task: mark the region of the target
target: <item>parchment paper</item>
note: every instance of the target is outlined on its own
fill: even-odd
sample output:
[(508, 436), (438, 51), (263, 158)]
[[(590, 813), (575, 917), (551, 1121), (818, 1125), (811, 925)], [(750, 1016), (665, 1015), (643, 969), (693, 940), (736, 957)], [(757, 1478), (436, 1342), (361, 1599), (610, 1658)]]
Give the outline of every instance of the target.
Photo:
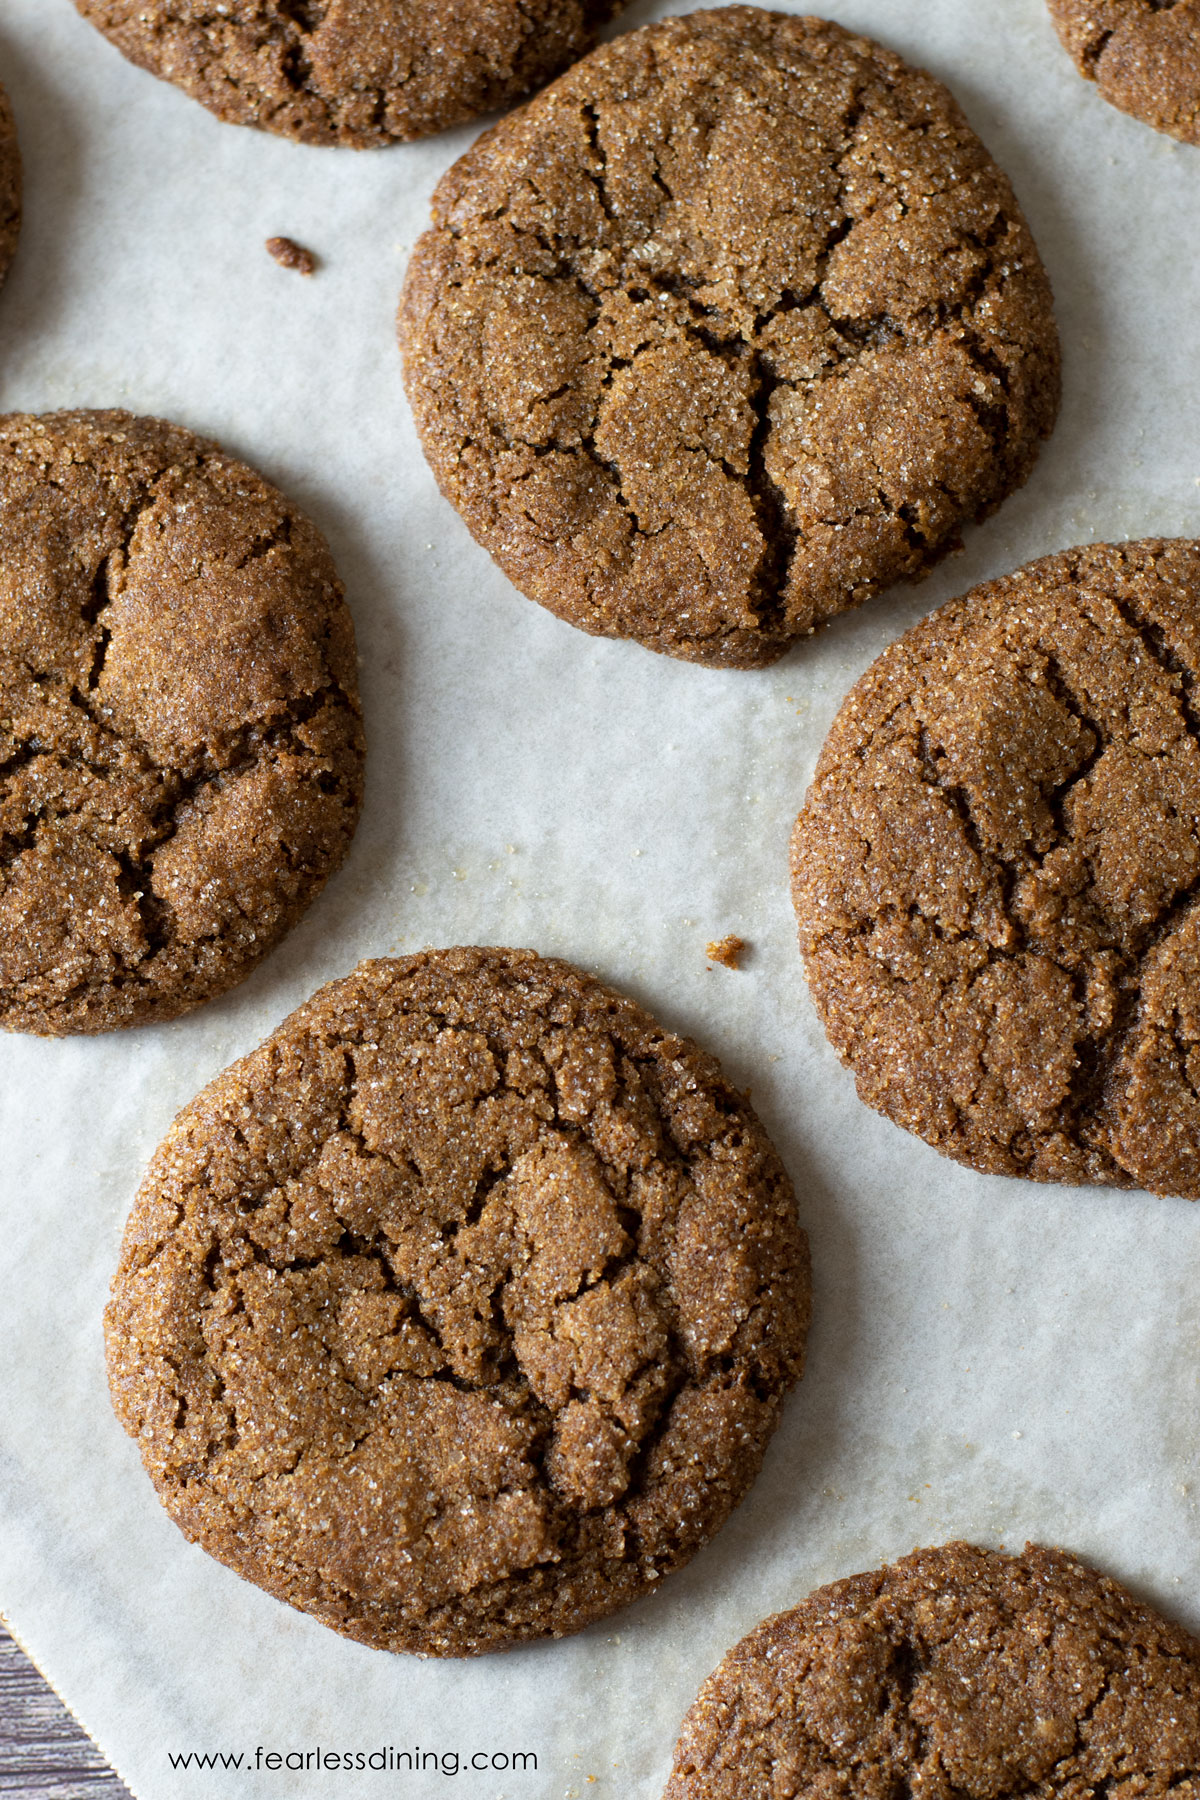
[[(25, 234), (0, 306), (0, 403), (6, 409), (121, 404), (211, 433), (298, 499), (329, 536), (357, 620), (370, 751), (367, 809), (349, 862), (287, 942), (240, 990), (180, 1022), (92, 1039), (0, 1038), (0, 1608), (140, 1800), (351, 1800), (375, 1795), (652, 1800), (662, 1790), (678, 1724), (700, 1681), (739, 1634), (818, 1584), (955, 1535), (1016, 1547), (1028, 1537), (1073, 1547), (1181, 1621), (1200, 1629), (1196, 1430), (1200, 1345), (1200, 1214), (1177, 1200), (977, 1178), (863, 1109), (814, 1020), (796, 957), (785, 870), (787, 834), (830, 719), (852, 680), (901, 628), (972, 583), (1079, 540), (1200, 530), (1200, 155), (1112, 111), (1073, 72), (1038, 0), (836, 0), (831, 12), (946, 79), (1015, 184), (1053, 278), (1065, 351), (1064, 413), (1029, 485), (925, 583), (873, 601), (763, 673), (709, 672), (577, 633), (517, 595), (435, 492), (403, 401), (391, 322), (407, 250), (425, 223), (432, 184), (474, 132), (369, 154), (305, 148), (218, 123), (179, 93), (129, 66), (62, 0), (2, 0), (0, 74), (15, 102), (27, 170)], [(179, 1106), (319, 985), (371, 954), (459, 942), (526, 944), (577, 960), (710, 1047), (753, 1098), (792, 1173), (813, 1244), (816, 1292), (810, 1364), (753, 1492), (712, 1546), (648, 1600), (575, 1639), (457, 1664), (393, 1657), (350, 1644), (243, 1583), (184, 1541), (161, 1510), (107, 1403), (99, 1320), (126, 1213), (148, 1156)], [(257, 1749), (534, 1753), (523, 1772), (180, 1772), (169, 1755)], [(289, 233), (322, 258), (311, 281), (275, 267), (262, 244)], [(732, 930), (753, 947), (742, 971), (706, 966), (704, 943)], [(675, 9), (639, 0), (622, 30)]]

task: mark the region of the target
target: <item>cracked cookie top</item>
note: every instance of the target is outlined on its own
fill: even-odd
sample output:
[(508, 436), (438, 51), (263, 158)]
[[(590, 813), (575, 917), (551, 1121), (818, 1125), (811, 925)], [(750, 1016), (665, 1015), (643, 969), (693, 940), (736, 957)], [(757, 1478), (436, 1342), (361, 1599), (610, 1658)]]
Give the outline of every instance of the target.
[(1050, 15), (1060, 38), (1083, 76), (1096, 82), (1101, 95), (1115, 107), (1167, 134), (1191, 144), (1200, 145), (1200, 0), (1048, 0)]
[(1028, 1545), (1022, 1555), (1010, 1557), (954, 1543), (915, 1552), (894, 1565), (820, 1588), (794, 1609), (768, 1620), (737, 1645), (707, 1681), (683, 1724), (665, 1800), (777, 1800), (784, 1795), (838, 1795), (843, 1800), (881, 1800), (910, 1793), (945, 1800), (1007, 1800), (1033, 1793), (1045, 1800), (1117, 1793), (1155, 1799), (1195, 1793), (1200, 1774), (1200, 1642), (1064, 1552)]
[(952, 1157), (982, 1171), (1068, 1182), (1096, 1182), (1200, 1199), (1200, 543), (1158, 540), (1075, 549), (1032, 564), (939, 610), (890, 647), (857, 683), (833, 724), (792, 840), (793, 890), (808, 978), (824, 1026), (867, 1102)]
[(312, 524), (262, 478), (209, 442), (168, 423), (111, 410), (0, 418), (0, 1026), (48, 1034), (96, 1031), (175, 1016), (239, 982), (292, 925), (347, 853), (361, 802), (363, 748), (352, 626), (327, 546)]
[(667, 20), (607, 43), (483, 137), (443, 178), (407, 275), (399, 322), (407, 387), (426, 453), (443, 492), (517, 587), (574, 625), (691, 660), (741, 668), (772, 662), (800, 634), (901, 577), (916, 577), (1027, 475), (1058, 408), (1058, 352), (1048, 284), (1011, 189), (942, 85), (878, 46), (821, 21), (734, 6)]
[(4, 90), (0, 87), (0, 282), (4, 278), (15, 251), (21, 219), (21, 164), (15, 125), (10, 102)]
[(808, 1251), (788, 1177), (749, 1106), (696, 1045), (662, 1030), (637, 1005), (569, 966), (525, 951), (462, 949), (366, 963), (303, 1006), (262, 1047), (218, 1078), (179, 1116), (153, 1161), (130, 1218), (106, 1322), (112, 1399), (170, 1513), (185, 1532), (237, 1572), (345, 1634), (387, 1649), (459, 1656), (575, 1631), (640, 1595), (702, 1546), (749, 1487), (802, 1362), (809, 1303)]
[(589, 48), (599, 27), (620, 11), (626, 0), (390, 0), (230, 0), (214, 6), (191, 0), (74, 0), (79, 12), (108, 37), (130, 61), (181, 88), (221, 119), (310, 143), (367, 148), (423, 137), (508, 105), (554, 75)]

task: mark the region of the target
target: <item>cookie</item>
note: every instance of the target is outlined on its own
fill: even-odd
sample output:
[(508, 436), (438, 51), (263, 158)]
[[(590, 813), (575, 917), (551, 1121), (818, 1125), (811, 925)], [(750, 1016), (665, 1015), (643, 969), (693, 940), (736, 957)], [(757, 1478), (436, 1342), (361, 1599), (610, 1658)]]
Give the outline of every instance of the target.
[(171, 1018), (238, 983), (292, 926), (347, 853), (361, 803), (363, 746), (352, 626), (327, 546), (309, 520), (253, 471), (177, 425), (115, 411), (0, 417), (0, 1026), (57, 1036)]
[(792, 840), (793, 887), (803, 956), (820, 1018), (866, 1102), (952, 1157), (982, 1171), (1200, 1197), (1200, 693), (1200, 544), (1181, 539), (1077, 548), (1032, 564), (940, 609), (889, 648), (854, 687), (833, 725)]
[(591, 46), (598, 28), (620, 11), (626, 0), (400, 0), (289, 0), (229, 0), (214, 9), (185, 0), (75, 0), (78, 11), (134, 63), (181, 88), (221, 119), (313, 144), (369, 148), (424, 137), (510, 104), (544, 82)]
[(1084, 77), (1096, 81), (1101, 96), (1119, 109), (1165, 133), (1191, 144), (1200, 144), (1200, 0), (1046, 0), (1056, 31)]
[(154, 1159), (133, 1209), (106, 1319), (110, 1381), (117, 1416), (137, 1442), (162, 1502), (187, 1535), (247, 1579), (347, 1635), (389, 1650), (460, 1656), (576, 1631), (648, 1590), (705, 1543), (753, 1481), (788, 1389), (801, 1373), (809, 1300), (808, 1254), (788, 1178), (749, 1106), (701, 1049), (659, 1027), (637, 1005), (566, 964), (519, 950), (459, 949), (365, 963), (302, 1007), (258, 1050), (218, 1078), (178, 1118)]
[(740, 1642), (705, 1683), (682, 1728), (665, 1800), (781, 1800), (785, 1796), (837, 1794), (844, 1800), (873, 1800), (903, 1794), (1006, 1800), (1034, 1792), (1044, 1800), (1116, 1793), (1144, 1796), (1192, 1795), (1200, 1778), (1200, 1642), (1068, 1554), (1032, 1545), (1010, 1557), (956, 1543), (915, 1552), (894, 1565), (820, 1588), (794, 1609), (768, 1620)]
[(1011, 189), (942, 85), (889, 52), (830, 23), (738, 6), (668, 19), (605, 44), (485, 136), (444, 176), (407, 273), (399, 324), (409, 398), (434, 476), (473, 534), (522, 591), (577, 627), (698, 662), (746, 668), (773, 662), (797, 636), (902, 577), (917, 577), (1026, 477), (1056, 414), (1060, 366), (1048, 284)]
[(10, 102), (4, 90), (0, 87), (0, 283), (4, 279), (16, 248), (21, 216), (22, 171), (15, 125)]

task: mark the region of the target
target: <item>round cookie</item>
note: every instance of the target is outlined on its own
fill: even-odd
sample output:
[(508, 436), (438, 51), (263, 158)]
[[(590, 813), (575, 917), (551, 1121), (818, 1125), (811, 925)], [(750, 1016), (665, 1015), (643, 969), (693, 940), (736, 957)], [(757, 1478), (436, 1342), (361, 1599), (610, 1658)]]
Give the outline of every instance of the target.
[(808, 1254), (787, 1175), (748, 1105), (697, 1046), (662, 1030), (637, 1005), (566, 964), (519, 950), (459, 949), (367, 963), (321, 992), (181, 1113), (154, 1159), (131, 1215), (106, 1320), (111, 1394), (168, 1511), (189, 1537), (245, 1577), (352, 1638), (390, 1650), (461, 1656), (575, 1631), (644, 1593), (705, 1543), (752, 1483), (788, 1389), (801, 1373), (809, 1302)]
[(510, 104), (544, 82), (590, 47), (598, 29), (619, 11), (627, 0), (404, 0), (230, 0), (213, 10), (186, 0), (74, 0), (80, 13), (108, 37), (130, 61), (183, 89), (222, 120), (256, 127), (307, 143), (369, 148), (426, 136)]
[(1200, 544), (1182, 539), (1077, 548), (1032, 564), (938, 610), (887, 650), (854, 687), (832, 726), (792, 839), (793, 888), (807, 973), (821, 1021), (867, 1103), (949, 1155), (981, 1171), (1200, 1197), (1200, 710)]
[(1184, 142), (1200, 145), (1200, 0), (1047, 0), (1054, 27), (1082, 75), (1096, 82), (1101, 95), (1115, 107)]
[(14, 118), (7, 94), (0, 87), (0, 283), (4, 279), (15, 251), (21, 219), (22, 171)]
[(119, 411), (0, 417), (0, 1026), (45, 1034), (96, 1031), (175, 1016), (239, 982), (294, 923), (347, 853), (361, 803), (363, 746), (352, 626), (327, 546), (309, 520), (252, 470), (178, 426)]
[(705, 1683), (682, 1728), (664, 1800), (775, 1800), (802, 1795), (838, 1795), (843, 1800), (877, 1800), (908, 1793), (972, 1800), (1012, 1800), (1034, 1792), (1043, 1800), (1118, 1793), (1162, 1800), (1169, 1794), (1192, 1796), (1200, 1779), (1200, 1642), (1067, 1554), (1031, 1545), (1012, 1558), (956, 1542), (817, 1590), (796, 1608), (768, 1620), (740, 1642)]
[(668, 19), (601, 46), (526, 106), (494, 127), (444, 176), (407, 273), (399, 324), (409, 398), (438, 485), (521, 591), (578, 627), (698, 662), (745, 668), (773, 662), (799, 634), (902, 577), (917, 577), (1026, 477), (1057, 412), (1059, 365), (1049, 286), (1011, 189), (942, 85), (887, 51), (832, 24), (739, 6)]

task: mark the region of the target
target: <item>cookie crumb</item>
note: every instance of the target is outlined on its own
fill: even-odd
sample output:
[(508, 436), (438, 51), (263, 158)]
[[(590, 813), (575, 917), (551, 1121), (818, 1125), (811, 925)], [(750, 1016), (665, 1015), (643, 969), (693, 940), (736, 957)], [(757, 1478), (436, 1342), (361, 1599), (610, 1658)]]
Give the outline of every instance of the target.
[(738, 969), (741, 957), (747, 947), (744, 940), (737, 936), (730, 934), (719, 940), (709, 942), (706, 946), (706, 957), (711, 961), (732, 969)]
[(317, 260), (313, 253), (290, 238), (282, 236), (267, 238), (265, 247), (274, 260), (282, 267), (296, 271), (305, 276), (313, 274), (317, 266)]

